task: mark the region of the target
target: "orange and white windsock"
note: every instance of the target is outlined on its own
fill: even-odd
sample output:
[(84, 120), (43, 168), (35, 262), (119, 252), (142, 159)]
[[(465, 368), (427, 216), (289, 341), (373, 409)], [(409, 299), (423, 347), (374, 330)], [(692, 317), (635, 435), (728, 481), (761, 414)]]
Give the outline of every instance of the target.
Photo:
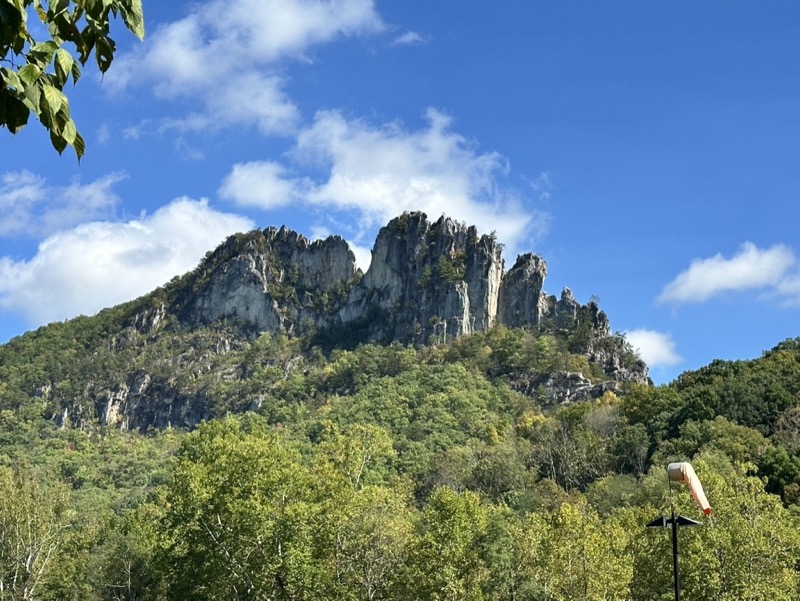
[(712, 511), (705, 494), (699, 479), (690, 463), (686, 462), (681, 462), (677, 463), (670, 463), (667, 468), (669, 479), (673, 481), (683, 481), (688, 485), (691, 495), (702, 510), (705, 515), (710, 515)]

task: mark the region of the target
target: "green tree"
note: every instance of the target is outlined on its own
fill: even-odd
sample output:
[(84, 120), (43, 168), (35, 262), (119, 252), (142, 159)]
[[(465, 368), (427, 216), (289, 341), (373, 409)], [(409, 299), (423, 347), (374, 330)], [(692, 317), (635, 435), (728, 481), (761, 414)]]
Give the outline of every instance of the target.
[(336, 572), (344, 590), (337, 590), (336, 599), (350, 598), (367, 601), (390, 598), (399, 585), (401, 570), (407, 559), (414, 533), (413, 528), (410, 496), (399, 489), (385, 487), (369, 486), (353, 494), (347, 504), (338, 508), (341, 512), (335, 535), (336, 561)]
[(311, 475), (303, 465), (298, 454), (259, 421), (228, 419), (205, 424), (185, 440), (166, 500), (168, 508), (164, 522), (166, 533), (167, 563), (173, 598), (211, 599), (287, 599), (304, 597), (315, 584), (323, 580), (320, 574), (326, 564), (314, 557), (314, 537), (320, 526), (322, 506), (315, 495)]
[[(63, 90), (70, 79), (76, 84), (81, 74), (80, 64), (85, 65), (93, 53), (100, 73), (105, 73), (111, 65), (116, 47), (115, 41), (110, 37), (110, 16), (120, 16), (126, 27), (141, 40), (145, 34), (141, 0), (0, 0), (0, 61), (10, 65), (0, 67), (0, 127), (6, 127), (13, 135), (26, 125), (31, 112), (49, 132), (52, 144), (60, 154), (68, 145), (72, 146), (79, 159), (84, 153), (85, 145), (71, 117), (69, 101)], [(28, 23), (30, 9), (46, 29), (48, 38), (43, 41), (36, 40)]]
[(163, 499), (157, 498), (151, 503), (145, 503), (116, 521), (103, 538), (102, 542), (93, 548), (87, 566), (87, 580), (99, 599), (115, 601), (153, 601), (164, 599), (166, 584), (157, 564), (158, 554), (158, 546), (161, 536), (159, 529), (164, 512)]
[(381, 472), (385, 470), (386, 463), (395, 456), (390, 435), (382, 428), (368, 424), (354, 424), (345, 435), (332, 422), (326, 422), (322, 425), (326, 428), (319, 449), (339, 474), (347, 479), (354, 490), (359, 490), (365, 483), (379, 483), (382, 479)]
[(37, 591), (50, 575), (59, 552), (67, 539), (71, 516), (66, 487), (59, 485), (43, 486), (33, 474), (16, 469), (0, 468), (0, 560), (0, 601), (26, 601), (34, 599)]
[[(763, 481), (750, 475), (754, 466), (732, 464), (721, 454), (707, 454), (692, 460), (713, 509), (710, 519), (703, 518), (685, 486), (672, 485), (672, 498), (677, 513), (703, 521), (701, 527), (681, 529), (679, 533), (680, 556), (681, 598), (687, 601), (750, 601), (763, 600), (788, 601), (798, 598), (798, 574), (795, 567), (800, 556), (800, 536), (798, 532), (796, 515), (783, 507), (779, 497), (765, 492)], [(648, 502), (643, 500), (639, 508), (621, 511), (617, 520), (630, 532), (631, 554), (634, 566), (631, 594), (634, 599), (653, 599), (668, 598), (672, 588), (672, 553), (668, 531), (646, 529), (643, 525), (661, 513), (668, 512), (669, 498), (665, 475), (662, 468), (652, 470), (643, 483), (643, 492), (647, 492), (653, 505), (646, 509)]]
[(632, 566), (626, 554), (627, 538), (625, 530), (618, 524), (608, 521), (603, 524), (596, 512), (583, 501), (563, 503), (551, 516), (538, 513), (528, 515), (516, 532), (518, 549), (521, 554), (520, 568), (526, 576), (526, 589), (544, 592), (543, 598), (552, 601), (566, 601), (576, 599), (591, 601), (625, 600), (629, 598), (628, 590), (633, 573)]
[(460, 494), (448, 488), (439, 488), (433, 492), (421, 515), (418, 537), (409, 562), (410, 572), (405, 579), (410, 591), (401, 598), (413, 598), (428, 601), (478, 601), (483, 599), (482, 589), (490, 575), (480, 556), (480, 543), (486, 529), (487, 515), (476, 494), (469, 492)]

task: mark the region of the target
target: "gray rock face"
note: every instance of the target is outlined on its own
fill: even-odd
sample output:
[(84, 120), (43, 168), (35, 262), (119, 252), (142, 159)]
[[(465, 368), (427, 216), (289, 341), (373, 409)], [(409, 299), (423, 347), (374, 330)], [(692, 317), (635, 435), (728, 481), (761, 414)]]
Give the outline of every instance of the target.
[(542, 403), (552, 405), (561, 405), (601, 398), (606, 392), (619, 393), (623, 385), (617, 380), (609, 380), (594, 384), (580, 373), (559, 371), (550, 373), (534, 373), (530, 372), (522, 373), (508, 381), (511, 388), (522, 394), (536, 399)]
[[(321, 334), (336, 344), (366, 342), (439, 343), (488, 328), (497, 323), (513, 328), (546, 326), (571, 337), (571, 349), (603, 365), (605, 371), (615, 382), (647, 381), (647, 366), (637, 364), (634, 369), (623, 340), (611, 337), (608, 319), (594, 301), (582, 306), (566, 287), (559, 298), (545, 294), (543, 287), (548, 270), (544, 259), (530, 252), (519, 256), (506, 274), (501, 246), (492, 235), (478, 236), (476, 228), (442, 217), (432, 224), (421, 211), (398, 216), (380, 230), (373, 248), (371, 265), (365, 275), (355, 269), (354, 255), (341, 237), (312, 242), (287, 228), (274, 228), (233, 236), (214, 252), (189, 276), (181, 294), (168, 309), (156, 303), (132, 324), (140, 331), (150, 331), (173, 313), (183, 325), (206, 325), (222, 319), (252, 332), (284, 333), (288, 335)], [(119, 412), (111, 397), (103, 419), (112, 423)]]
[(500, 245), (490, 236), (478, 237), (476, 229), (443, 217), (431, 225), (423, 213), (412, 213), (397, 218), (381, 229), (372, 252), (372, 262), (366, 274), (353, 290), (337, 316), (342, 325), (355, 324), (363, 328), (365, 340), (416, 342), (442, 341), (490, 327), (496, 319), (500, 284), (503, 274), (503, 262)]
[(115, 427), (125, 430), (136, 430), (145, 432), (152, 428), (161, 429), (172, 427), (191, 427), (211, 418), (207, 400), (201, 397), (195, 397), (183, 394), (166, 382), (152, 379), (147, 373), (138, 371), (131, 373), (127, 382), (117, 387), (117, 389), (98, 396), (95, 401), (95, 410), (101, 425)]
[(269, 229), (246, 236), (245, 241), (233, 236), (207, 260), (208, 267), (195, 273), (191, 295), (182, 302), (181, 314), (185, 321), (206, 324), (222, 319), (241, 322), (258, 331), (297, 333), (299, 325), (305, 322), (316, 324), (324, 320), (325, 303), (317, 300), (336, 288), (352, 280), (356, 273), (354, 255), (345, 241), (339, 237), (311, 242), (299, 234), (285, 228)]
[[(291, 335), (303, 334), (310, 327), (317, 331), (337, 331), (354, 341), (419, 343), (442, 342), (476, 331), (483, 331), (498, 323), (511, 327), (537, 326), (547, 322), (564, 330), (585, 322), (600, 334), (608, 334), (608, 320), (595, 304), (580, 305), (566, 288), (559, 299), (542, 291), (548, 267), (542, 258), (530, 253), (518, 256), (514, 265), (506, 274), (501, 246), (492, 235), (478, 236), (476, 228), (442, 217), (432, 224), (421, 211), (397, 217), (380, 230), (373, 248), (370, 268), (363, 276), (355, 270), (354, 256), (344, 240), (338, 237), (312, 242), (285, 227), (231, 237), (191, 275), (189, 290), (177, 303), (176, 313), (184, 324), (208, 324), (222, 319), (243, 324), (252, 331), (281, 332)], [(158, 308), (141, 317), (140, 329), (149, 330), (163, 318), (164, 308)]]
[[(156, 337), (174, 327), (183, 333), (205, 332), (205, 356), (188, 352), (172, 358), (169, 368), (150, 373), (134, 368), (126, 376), (88, 387), (80, 400), (53, 398), (53, 386), (43, 385), (36, 394), (58, 405), (57, 424), (79, 426), (94, 418), (103, 426), (145, 431), (151, 428), (190, 427), (212, 417), (212, 405), (204, 390), (186, 387), (172, 374), (215, 369), (213, 357), (261, 332), (291, 336), (308, 335), (313, 343), (335, 347), (364, 342), (440, 343), (501, 324), (511, 328), (532, 327), (558, 335), (572, 353), (581, 354), (605, 373), (600, 383), (575, 370), (549, 373), (527, 371), (506, 376), (511, 388), (547, 404), (577, 402), (621, 390), (625, 382), (648, 383), (647, 366), (637, 360), (621, 336), (611, 336), (608, 319), (594, 301), (582, 306), (566, 287), (558, 298), (543, 292), (548, 267), (542, 257), (529, 253), (518, 256), (511, 270), (505, 272), (501, 246), (492, 235), (479, 236), (475, 228), (443, 217), (433, 223), (419, 212), (402, 214), (380, 230), (373, 249), (371, 266), (365, 275), (355, 269), (355, 257), (342, 237), (312, 242), (293, 231), (273, 228), (233, 236), (204, 259), (197, 269), (146, 298), (111, 342), (124, 351), (140, 337)], [(257, 394), (240, 402), (239, 410), (257, 409), (264, 400)], [(243, 377), (230, 365), (216, 375), (222, 380)], [(295, 369), (293, 357), (283, 368), (287, 376)]]
[(195, 318), (205, 323), (209, 323), (222, 318), (241, 320), (262, 331), (280, 331), (282, 323), (279, 307), (271, 295), (274, 276), (270, 274), (261, 255), (246, 254), (236, 257), (222, 267), (205, 288), (199, 291), (192, 309)]
[(550, 307), (546, 296), (543, 292), (543, 285), (547, 272), (547, 267), (544, 259), (529, 253), (518, 257), (516, 262), (503, 279), (499, 292), (499, 312), (500, 322), (509, 327), (522, 327), (526, 325), (537, 325), (541, 323), (542, 317), (550, 312)]

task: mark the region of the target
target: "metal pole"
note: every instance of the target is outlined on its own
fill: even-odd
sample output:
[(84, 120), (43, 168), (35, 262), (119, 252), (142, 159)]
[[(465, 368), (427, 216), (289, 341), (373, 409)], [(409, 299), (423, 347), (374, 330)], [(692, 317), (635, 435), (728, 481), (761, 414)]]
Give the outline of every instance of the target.
[(677, 534), (678, 530), (678, 525), (673, 507), (671, 515), (672, 520), (672, 537), (673, 559), (674, 583), (675, 601), (680, 601), (680, 588), (679, 577), (678, 554), (678, 538)]
[(700, 525), (700, 522), (681, 516), (676, 516), (674, 505), (672, 499), (672, 487), (668, 472), (668, 485), (670, 496), (670, 506), (671, 518), (667, 519), (664, 515), (645, 525), (649, 528), (665, 528), (671, 526), (673, 558), (674, 589), (675, 597), (675, 601), (680, 601), (680, 585), (678, 555), (678, 526), (695, 526)]

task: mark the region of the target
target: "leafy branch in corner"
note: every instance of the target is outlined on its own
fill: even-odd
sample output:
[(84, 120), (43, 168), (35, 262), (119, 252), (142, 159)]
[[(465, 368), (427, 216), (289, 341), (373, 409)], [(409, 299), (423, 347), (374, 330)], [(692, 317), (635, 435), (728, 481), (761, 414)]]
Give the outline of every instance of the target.
[[(141, 40), (145, 34), (141, 0), (5, 0), (0, 0), (0, 62), (9, 64), (0, 67), (0, 127), (7, 127), (10, 133), (15, 134), (27, 124), (32, 112), (49, 132), (52, 145), (60, 154), (69, 144), (80, 160), (85, 151), (85, 144), (71, 116), (69, 100), (63, 90), (70, 78), (75, 85), (81, 75), (81, 69), (93, 54), (100, 73), (105, 73), (112, 63), (116, 45), (109, 33), (111, 16), (120, 17), (128, 29)], [(35, 15), (46, 28), (49, 39), (37, 42), (28, 26), (29, 10), (32, 6)], [(68, 49), (68, 43), (74, 50)]]

